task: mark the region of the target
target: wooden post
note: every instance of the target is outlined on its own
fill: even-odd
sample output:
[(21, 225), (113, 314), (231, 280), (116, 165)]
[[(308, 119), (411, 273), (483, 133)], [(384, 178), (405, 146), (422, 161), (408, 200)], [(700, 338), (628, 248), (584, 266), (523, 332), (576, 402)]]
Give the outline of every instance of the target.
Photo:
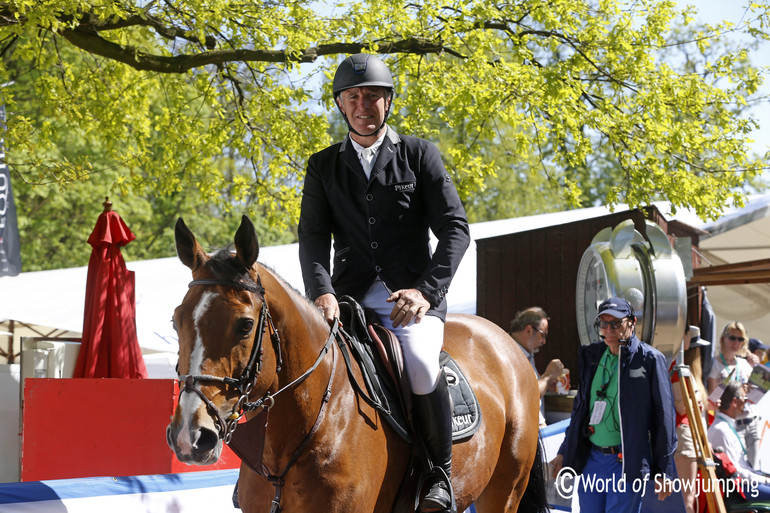
[(684, 365), (678, 365), (675, 370), (679, 375), (679, 381), (693, 439), (699, 468), (703, 479), (711, 482), (710, 486), (706, 487), (707, 511), (711, 513), (725, 513), (726, 511), (715, 470), (715, 463), (707, 437), (705, 423), (698, 407), (693, 379), (688, 366)]

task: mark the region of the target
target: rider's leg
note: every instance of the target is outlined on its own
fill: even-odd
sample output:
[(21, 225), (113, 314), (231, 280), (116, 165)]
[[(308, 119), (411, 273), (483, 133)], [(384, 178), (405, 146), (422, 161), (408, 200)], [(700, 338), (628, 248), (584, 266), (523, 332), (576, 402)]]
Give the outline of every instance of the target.
[(390, 294), (380, 281), (376, 280), (364, 298), (363, 305), (376, 311), (384, 326), (392, 330), (400, 342), (404, 357), (404, 364), (413, 393), (413, 412), (416, 422), (415, 428), (419, 430), (433, 465), (444, 471), (447, 479), (435, 479), (429, 483), (429, 491), (420, 503), (420, 511), (446, 511), (452, 508), (449, 477), (451, 473), (452, 435), (452, 408), (445, 379), (439, 364), (439, 357), (443, 344), (444, 324), (442, 320), (434, 316), (425, 315), (420, 323), (412, 323), (408, 326), (393, 328), (389, 317), (394, 305), (385, 301)]
[(420, 430), (433, 466), (439, 468), (446, 476), (445, 480), (440, 474), (434, 475), (429, 485), (429, 490), (420, 503), (420, 512), (431, 512), (448, 511), (452, 509), (451, 490), (452, 434), (452, 406), (443, 372), (441, 371), (434, 391), (428, 394), (420, 395), (413, 395), (413, 410), (416, 422)]

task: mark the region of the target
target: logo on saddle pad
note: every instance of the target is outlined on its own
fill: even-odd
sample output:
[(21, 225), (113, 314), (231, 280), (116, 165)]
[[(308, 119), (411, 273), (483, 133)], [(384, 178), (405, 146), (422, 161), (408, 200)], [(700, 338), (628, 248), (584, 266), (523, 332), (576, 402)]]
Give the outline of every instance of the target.
[(478, 402), (466, 378), (457, 364), (446, 352), (442, 352), (440, 360), (448, 387), (453, 407), (452, 424), (453, 440), (457, 441), (469, 437), (479, 429), (481, 421), (481, 413)]
[[(452, 425), (453, 433), (465, 431), (472, 427), (476, 420), (473, 415), (469, 412), (467, 407), (463, 404), (458, 408), (454, 408), (452, 419)], [(460, 378), (456, 372), (449, 366), (444, 367), (445, 378), (449, 387), (455, 387), (460, 385)], [(461, 395), (454, 394), (452, 403), (454, 404), (456, 397), (463, 397)], [(452, 394), (450, 388), (450, 396)]]
[(629, 370), (629, 376), (632, 378), (646, 378), (646, 371), (644, 367), (640, 367), (638, 368)]

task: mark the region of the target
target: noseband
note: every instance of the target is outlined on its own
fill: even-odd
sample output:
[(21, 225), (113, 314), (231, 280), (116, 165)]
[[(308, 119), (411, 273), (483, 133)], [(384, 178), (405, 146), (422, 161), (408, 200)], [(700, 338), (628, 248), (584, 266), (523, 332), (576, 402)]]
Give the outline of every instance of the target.
[[(219, 435), (225, 443), (229, 443), (233, 432), (245, 411), (252, 411), (264, 406), (269, 409), (274, 404), (273, 396), (268, 393), (256, 402), (247, 402), (250, 393), (262, 369), (262, 362), (264, 353), (263, 339), (266, 328), (270, 330), (270, 337), (277, 355), (276, 368), (276, 374), (281, 370), (282, 360), (280, 339), (272, 320), (264, 294), (265, 290), (258, 275), (256, 285), (241, 281), (212, 279), (195, 280), (189, 283), (187, 287), (210, 285), (220, 285), (247, 291), (257, 295), (262, 301), (262, 306), (260, 312), (249, 359), (239, 378), (208, 375), (179, 375), (180, 395), (185, 392), (191, 392), (197, 394), (206, 405), (208, 411), (216, 421)], [(225, 418), (220, 411), (206, 395), (194, 384), (198, 382), (204, 382), (223, 383), (226, 387), (236, 389), (240, 394), (239, 398), (229, 415)]]

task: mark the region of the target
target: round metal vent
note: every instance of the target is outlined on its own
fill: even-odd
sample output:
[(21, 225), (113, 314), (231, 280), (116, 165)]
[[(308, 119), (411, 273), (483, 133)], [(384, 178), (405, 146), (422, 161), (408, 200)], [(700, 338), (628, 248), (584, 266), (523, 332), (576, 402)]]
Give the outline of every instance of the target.
[(577, 279), (576, 300), (578, 331), (581, 344), (586, 345), (599, 339), (594, 327), (594, 322), (599, 304), (610, 297), (619, 296), (629, 301), (637, 317), (636, 334), (639, 339), (658, 349), (669, 359), (678, 351), (684, 331), (686, 319), (686, 281), (683, 267), (678, 255), (673, 251), (667, 236), (657, 224), (646, 221), (646, 235), (640, 234), (634, 227), (633, 221), (627, 220), (617, 225), (614, 229), (606, 228), (597, 233), (581, 258)]

